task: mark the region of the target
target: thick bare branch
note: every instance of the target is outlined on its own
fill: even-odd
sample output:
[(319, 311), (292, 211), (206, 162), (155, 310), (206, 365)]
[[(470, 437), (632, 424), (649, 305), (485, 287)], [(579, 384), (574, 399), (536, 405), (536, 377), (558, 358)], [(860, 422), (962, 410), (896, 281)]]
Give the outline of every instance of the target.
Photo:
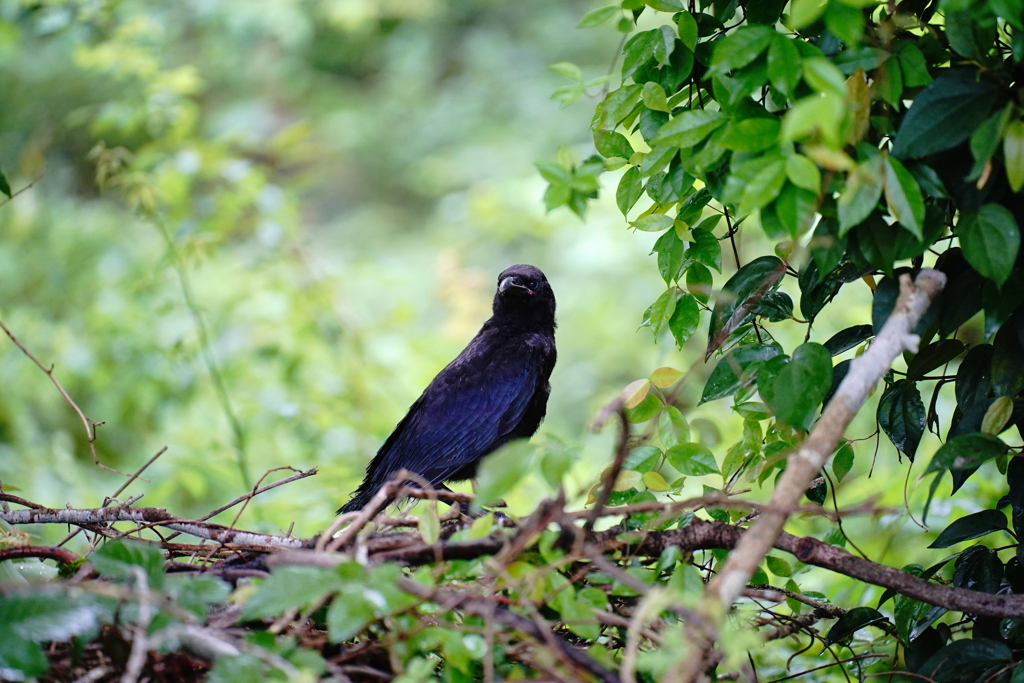
[(945, 285), (945, 274), (926, 268), (918, 276), (914, 285), (906, 274), (900, 280), (901, 292), (891, 315), (866, 352), (853, 360), (850, 369), (805, 442), (789, 456), (787, 466), (769, 501), (768, 507), (752, 525), (720, 571), (708, 586), (707, 595), (727, 607), (737, 599), (764, 557), (775, 542), (784, 525), (811, 481), (817, 476), (853, 418), (862, 406), (872, 389), (890, 368), (893, 360), (906, 350), (916, 352), (920, 340), (913, 330), (928, 307)]

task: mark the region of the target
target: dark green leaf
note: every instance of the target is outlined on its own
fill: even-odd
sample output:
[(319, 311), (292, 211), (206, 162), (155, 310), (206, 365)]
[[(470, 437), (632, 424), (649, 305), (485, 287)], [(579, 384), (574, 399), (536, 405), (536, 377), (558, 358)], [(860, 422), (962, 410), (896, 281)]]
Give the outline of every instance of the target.
[(865, 46), (847, 49), (835, 56), (834, 63), (845, 75), (851, 75), (859, 69), (868, 72), (878, 67), (881, 62), (887, 55), (884, 50), (874, 47)]
[(689, 294), (679, 292), (675, 308), (668, 322), (669, 328), (676, 342), (677, 346), (681, 348), (697, 329), (700, 319), (700, 309), (694, 297)]
[(768, 360), (757, 374), (758, 393), (772, 409), (778, 420), (797, 428), (808, 429), (813, 421), (817, 411), (831, 384), (832, 378), (831, 355), (822, 345), (810, 342), (796, 348), (791, 359), (781, 356)]
[(832, 460), (832, 469), (837, 482), (841, 482), (844, 477), (851, 471), (854, 464), (855, 456), (855, 452), (848, 442), (844, 441), (840, 446)]
[(860, 325), (847, 328), (837, 333), (831, 337), (823, 344), (833, 357), (855, 347), (874, 336), (874, 332), (872, 326), (868, 325)]
[(12, 198), (12, 192), (8, 181), (0, 168), (0, 192), (7, 196), (8, 198)]
[(963, 342), (952, 339), (948, 339), (935, 342), (921, 349), (908, 364), (907, 373), (907, 379), (913, 381), (919, 380), (928, 373), (944, 365), (959, 356), (967, 348)]
[(998, 396), (1017, 396), (1024, 388), (1024, 347), (1021, 340), (1020, 331), (1024, 330), (1024, 311), (1015, 314), (1001, 326), (994, 339), (991, 369), (991, 382), (994, 393)]
[(942, 531), (933, 543), (927, 547), (932, 548), (946, 548), (963, 541), (975, 539), (988, 534), (994, 531), (1007, 529), (1007, 521), (1004, 513), (997, 510), (983, 510), (979, 512), (967, 515), (955, 521)]
[(642, 89), (642, 85), (632, 84), (623, 86), (609, 93), (602, 102), (598, 128), (611, 130), (628, 117), (638, 103)]
[(885, 157), (885, 196), (890, 212), (900, 223), (904, 227), (919, 240), (923, 240), (923, 228), (925, 216), (925, 209), (922, 192), (915, 179), (905, 167), (894, 157)]
[(767, 73), (772, 86), (784, 95), (788, 97), (792, 96), (802, 76), (801, 57), (792, 39), (781, 34), (776, 33), (773, 37), (768, 51), (767, 66)]
[(780, 322), (792, 317), (793, 309), (793, 303), (792, 299), (788, 294), (778, 291), (769, 291), (762, 298), (755, 312), (755, 316), (767, 318), (771, 322)]
[(1005, 453), (1008, 447), (998, 438), (978, 433), (972, 433), (958, 436), (946, 442), (935, 454), (924, 474), (954, 469), (965, 469), (976, 468), (988, 460)]
[(653, 249), (658, 255), (658, 265), (659, 271), (666, 284), (670, 285), (679, 277), (684, 261), (684, 253), (685, 245), (679, 238), (675, 230), (667, 230), (656, 242)]
[(990, 203), (985, 205), (976, 213), (970, 213), (962, 216), (956, 230), (965, 256), (970, 264), (980, 273), (1001, 285), (1006, 282), (1013, 268), (1020, 245), (1020, 231), (1012, 213), (1002, 205)]
[(621, 75), (622, 79), (627, 79), (643, 64), (654, 57), (658, 47), (664, 41), (660, 29), (650, 29), (636, 34), (626, 42), (623, 48), (623, 61)]
[(663, 453), (660, 449), (652, 446), (640, 446), (631, 451), (624, 461), (623, 466), (623, 471), (634, 471), (645, 473), (653, 470), (658, 463)]
[(955, 386), (955, 394), (958, 405), (962, 411), (966, 412), (976, 405), (988, 406), (990, 399), (994, 396), (991, 378), (991, 366), (994, 350), (993, 345), (983, 344), (971, 349), (958, 368)]
[(1010, 120), (1010, 116), (1014, 109), (1012, 105), (1007, 105), (975, 129), (970, 138), (970, 148), (975, 160), (974, 165), (967, 177), (968, 180), (977, 180), (983, 173), (987, 163), (995, 152), (1003, 138), (1004, 133)]
[(925, 430), (925, 409), (915, 382), (900, 380), (891, 385), (883, 394), (879, 401), (877, 409), (877, 419), (879, 426), (886, 434), (895, 447), (913, 461), (918, 446)]
[(929, 84), (932, 80), (924, 55), (915, 43), (909, 40), (896, 40), (894, 46), (903, 76), (904, 85), (908, 88), (913, 88)]
[(898, 131), (892, 152), (897, 158), (910, 158), (923, 156), (952, 147), (967, 139), (988, 116), (999, 92), (988, 79), (976, 79), (976, 72), (972, 70), (951, 70), (932, 82), (916, 96)]
[(711, 198), (710, 192), (706, 187), (702, 187), (687, 198), (679, 208), (676, 219), (688, 226), (692, 226), (699, 221), (705, 207), (709, 202)]
[(781, 354), (783, 350), (777, 343), (764, 345), (754, 344), (739, 346), (725, 354), (712, 371), (704, 388), (699, 404), (731, 395), (751, 385), (764, 362)]
[(986, 593), (996, 593), (1000, 588), (1004, 575), (1003, 563), (998, 556), (998, 552), (979, 545), (966, 549), (957, 557), (953, 580), (953, 586)]
[(769, 46), (776, 31), (769, 26), (756, 25), (743, 27), (724, 39), (716, 42), (714, 48), (711, 67), (708, 71), (709, 76), (724, 74), (743, 67), (755, 60)]
[(874, 608), (862, 606), (850, 610), (839, 619), (831, 628), (826, 636), (824, 643), (825, 647), (841, 642), (859, 630), (873, 624), (888, 621), (883, 615)]
[(765, 293), (777, 287), (785, 270), (785, 264), (775, 256), (763, 256), (743, 266), (724, 284), (722, 296), (716, 301), (709, 329), (709, 343), (705, 358), (709, 357), (734, 331), (753, 318), (755, 309)]

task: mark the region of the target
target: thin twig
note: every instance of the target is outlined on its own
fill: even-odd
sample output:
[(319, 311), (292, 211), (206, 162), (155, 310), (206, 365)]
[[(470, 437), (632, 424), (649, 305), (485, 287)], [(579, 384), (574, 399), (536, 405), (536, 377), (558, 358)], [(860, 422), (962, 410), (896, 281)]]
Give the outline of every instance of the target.
[(0, 202), (0, 207), (4, 206), (23, 193), (35, 186), (35, 185), (45, 174), (47, 169), (45, 166), (34, 179), (27, 185), (11, 194), (8, 198)]
[(87, 417), (80, 407), (74, 401), (53, 374), (54, 366), (52, 365), (48, 368), (20, 342), (10, 329), (0, 319), (0, 327), (17, 347), (28, 357), (46, 374), (65, 400), (77, 414), (85, 429), (90, 451), (94, 464), (103, 469), (128, 477), (128, 474), (100, 463), (95, 447), (96, 433), (95, 427), (104, 424), (103, 422), (96, 422)]

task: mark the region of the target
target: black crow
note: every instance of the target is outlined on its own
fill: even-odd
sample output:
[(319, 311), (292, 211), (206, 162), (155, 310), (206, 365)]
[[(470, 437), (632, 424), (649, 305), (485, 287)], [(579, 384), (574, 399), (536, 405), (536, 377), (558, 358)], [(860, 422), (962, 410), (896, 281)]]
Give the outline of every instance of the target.
[(510, 440), (532, 437), (544, 417), (550, 389), (549, 378), (556, 362), (555, 331), (555, 298), (547, 279), (539, 269), (530, 265), (514, 265), (501, 272), (493, 305), (493, 314), (460, 355), (439, 373), (410, 408), (368, 466), (364, 481), (339, 512), (361, 510), (384, 484), (403, 468), (420, 476), (435, 487), (442, 488), (444, 482), (474, 478), (480, 460)]

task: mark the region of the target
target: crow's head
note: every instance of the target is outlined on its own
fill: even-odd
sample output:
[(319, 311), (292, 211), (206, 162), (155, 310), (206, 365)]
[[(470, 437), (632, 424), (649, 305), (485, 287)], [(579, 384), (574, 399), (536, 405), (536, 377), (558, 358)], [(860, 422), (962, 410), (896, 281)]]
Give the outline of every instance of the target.
[(498, 284), (494, 302), (494, 314), (499, 315), (513, 314), (548, 320), (554, 325), (555, 300), (552, 290), (543, 272), (532, 265), (518, 264), (505, 269), (498, 277)]

